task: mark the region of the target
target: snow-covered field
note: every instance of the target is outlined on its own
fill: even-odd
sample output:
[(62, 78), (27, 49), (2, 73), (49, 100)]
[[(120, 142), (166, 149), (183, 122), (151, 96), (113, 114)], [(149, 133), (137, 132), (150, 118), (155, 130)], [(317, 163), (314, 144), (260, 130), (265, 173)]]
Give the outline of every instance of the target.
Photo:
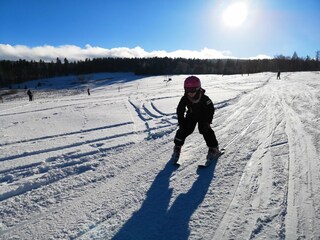
[[(228, 76), (198, 75), (207, 94), (215, 102), (216, 112), (212, 126), (222, 147), (227, 151), (215, 165), (198, 169), (197, 165), (205, 160), (207, 148), (197, 129), (187, 140), (183, 148), (181, 157), (182, 165), (178, 168), (172, 165), (170, 160), (177, 123), (175, 110), (183, 91), (183, 82), (186, 76), (169, 76), (173, 81), (166, 83), (164, 76), (142, 77), (121, 73), (92, 75), (78, 83), (72, 77), (51, 81), (41, 81), (43, 86), (35, 92), (35, 101), (29, 102), (26, 96), (8, 99), (6, 95), (0, 109), (0, 239), (115, 239), (119, 240), (162, 239), (320, 239), (320, 72), (300, 72), (296, 73), (282, 73), (281, 80), (276, 80), (276, 73)], [(88, 85), (91, 90), (91, 96), (87, 95), (85, 90)], [(47, 91), (47, 86), (56, 90)], [(27, 86), (36, 85), (37, 81)]]

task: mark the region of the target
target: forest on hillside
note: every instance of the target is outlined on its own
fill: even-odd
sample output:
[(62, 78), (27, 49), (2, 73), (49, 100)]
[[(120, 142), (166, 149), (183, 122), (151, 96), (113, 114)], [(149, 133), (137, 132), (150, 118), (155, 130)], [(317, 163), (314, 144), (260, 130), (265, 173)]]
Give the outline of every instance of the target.
[(31, 80), (70, 75), (77, 75), (104, 72), (132, 72), (138, 75), (160, 75), (183, 74), (221, 74), (225, 75), (236, 74), (246, 74), (264, 72), (277, 72), (316, 71), (320, 71), (320, 58), (311, 59), (310, 57), (304, 58), (299, 58), (296, 53), (291, 57), (286, 57), (281, 55), (271, 59), (244, 60), (240, 59), (193, 59), (160, 57), (148, 58), (103, 58), (87, 59), (83, 61), (77, 61), (71, 62), (66, 58), (62, 60), (58, 58), (54, 61), (49, 62), (20, 60), (16, 61), (0, 60), (0, 86), (5, 87), (9, 87), (13, 84), (22, 83), (26, 81)]

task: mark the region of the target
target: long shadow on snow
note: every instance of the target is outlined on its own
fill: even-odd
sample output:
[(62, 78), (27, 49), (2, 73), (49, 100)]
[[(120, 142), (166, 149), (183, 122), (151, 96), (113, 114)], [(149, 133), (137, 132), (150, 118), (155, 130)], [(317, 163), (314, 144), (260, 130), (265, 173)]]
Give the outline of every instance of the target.
[(169, 202), (172, 196), (172, 189), (169, 188), (170, 177), (175, 169), (170, 160), (163, 170), (158, 174), (147, 193), (147, 197), (139, 210), (133, 214), (131, 218), (125, 223), (119, 231), (112, 239), (115, 240), (132, 239), (137, 240), (162, 239), (171, 240), (169, 239), (180, 240), (188, 239), (190, 234), (189, 227), (189, 222), (192, 215), (202, 202), (208, 190), (210, 184), (213, 178), (216, 164), (215, 163), (206, 168), (198, 170), (198, 177), (188, 192), (179, 195), (169, 209)]

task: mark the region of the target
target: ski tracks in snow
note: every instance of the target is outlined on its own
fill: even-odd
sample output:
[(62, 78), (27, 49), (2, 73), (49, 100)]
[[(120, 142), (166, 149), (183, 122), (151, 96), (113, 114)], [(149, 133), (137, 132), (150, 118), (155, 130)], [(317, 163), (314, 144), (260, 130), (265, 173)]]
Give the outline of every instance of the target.
[[(172, 151), (174, 132), (177, 127), (175, 109), (180, 96), (165, 89), (165, 93), (156, 98), (153, 93), (142, 89), (134, 90), (129, 98), (125, 92), (120, 92), (110, 98), (102, 95), (90, 99), (88, 105), (79, 97), (68, 98), (69, 104), (60, 99), (58, 105), (49, 101), (41, 103), (38, 108), (32, 105), (2, 111), (0, 117), (12, 118), (3, 129), (33, 127), (28, 118), (31, 113), (41, 130), (27, 137), (14, 138), (1, 142), (0, 171), (1, 196), (0, 215), (0, 238), (47, 239), (249, 239), (318, 239), (320, 220), (320, 168), (319, 164), (320, 134), (319, 130), (320, 94), (318, 78), (303, 82), (303, 73), (287, 74), (278, 82), (273, 74), (263, 73), (254, 81), (255, 74), (246, 78), (242, 87), (240, 82), (224, 76), (226, 83), (215, 80), (213, 86), (219, 83), (222, 89), (237, 92), (228, 98), (219, 100), (213, 126), (221, 147), (226, 148), (226, 152), (217, 163), (205, 169), (197, 169), (197, 165), (205, 159), (207, 148), (202, 137), (196, 130), (183, 147), (181, 155), (182, 164), (178, 169), (169, 162)], [(8, 129), (3, 134), (11, 134)], [(160, 88), (155, 84), (154, 91)], [(110, 113), (107, 109), (115, 110)]]
[[(237, 136), (238, 140), (234, 141), (233, 145), (237, 145), (237, 141), (241, 140), (241, 148), (245, 145), (247, 138), (249, 146), (253, 152), (247, 162), (237, 188), (225, 214), (218, 228), (210, 237), (214, 239), (264, 239), (267, 235), (269, 239), (297, 239), (301, 238), (316, 239), (320, 236), (318, 228), (319, 224), (319, 210), (315, 202), (319, 201), (319, 164), (315, 160), (319, 155), (314, 147), (319, 136), (319, 132), (314, 131), (314, 121), (319, 115), (319, 109), (313, 109), (311, 114), (308, 110), (309, 119), (301, 119), (301, 115), (298, 111), (311, 102), (309, 98), (315, 98), (320, 91), (315, 88), (307, 94), (298, 90), (297, 85), (292, 85), (290, 77), (288, 80), (269, 84), (258, 90), (254, 101), (258, 102), (265, 97), (265, 109), (259, 112), (258, 107), (256, 119), (246, 130), (246, 136)], [(240, 105), (250, 109), (253, 105), (249, 101)], [(292, 101), (298, 97), (300, 102), (295, 106)], [(305, 129), (309, 128), (308, 123), (313, 125), (308, 133)], [(305, 90), (305, 85), (300, 88)], [(305, 196), (306, 191), (310, 194)]]
[[(141, 186), (140, 180), (146, 177), (146, 184), (152, 180), (157, 169), (158, 156), (171, 153), (172, 143), (169, 136), (176, 128), (176, 119), (173, 113), (164, 113), (156, 107), (155, 99), (139, 105), (130, 101), (129, 107), (125, 100), (120, 99), (116, 102), (92, 101), (92, 108), (86, 108), (76, 103), (62, 106), (78, 116), (76, 125), (81, 126), (81, 130), (66, 132), (44, 136), (35, 136), (28, 139), (6, 142), (0, 145), (9, 153), (11, 148), (23, 144), (35, 147), (21, 154), (1, 156), (0, 161), (5, 167), (0, 171), (1, 189), (1, 218), (6, 227), (1, 233), (1, 237), (19, 235), (26, 239), (40, 238), (47, 239), (51, 237), (58, 238), (74, 238), (82, 236), (91, 229), (96, 229), (106, 221), (116, 218), (133, 207), (131, 201), (142, 201), (145, 191), (144, 187), (139, 191), (131, 191), (133, 185), (138, 190)], [(89, 116), (93, 107), (107, 106), (111, 104), (117, 104), (120, 114), (127, 111), (133, 122), (126, 122), (100, 127), (91, 127), (90, 123), (96, 120)], [(43, 118), (42, 114), (48, 116), (47, 111), (56, 111), (57, 107), (46, 107), (41, 110), (32, 110), (31, 114), (38, 113), (33, 119), (41, 119), (43, 123), (48, 117)], [(157, 149), (158, 142), (169, 142), (170, 149)], [(50, 226), (55, 226), (60, 230), (54, 233), (49, 230)], [(17, 115), (13, 111), (12, 116), (22, 116), (30, 112), (26, 111)], [(45, 161), (34, 161), (33, 158), (39, 159), (40, 155), (45, 157)], [(55, 146), (48, 146), (46, 142), (54, 140)], [(112, 199), (106, 197), (109, 192), (113, 192)], [(151, 151), (156, 155), (147, 158)], [(115, 232), (111, 231), (103, 234), (109, 235)], [(98, 200), (93, 201), (91, 196), (95, 196)], [(104, 211), (98, 211), (99, 207), (104, 208)], [(69, 229), (66, 233), (60, 229)], [(82, 206), (84, 206), (84, 210), (79, 212)], [(151, 174), (145, 174), (152, 169)], [(14, 166), (11, 162), (19, 163)], [(144, 141), (147, 146), (142, 146)], [(103, 146), (108, 142), (108, 147)], [(118, 184), (122, 185), (117, 190)], [(127, 182), (121, 182), (124, 178)], [(117, 200), (122, 198), (123, 202)], [(42, 193), (46, 193), (44, 198)], [(68, 212), (68, 217), (64, 216)]]

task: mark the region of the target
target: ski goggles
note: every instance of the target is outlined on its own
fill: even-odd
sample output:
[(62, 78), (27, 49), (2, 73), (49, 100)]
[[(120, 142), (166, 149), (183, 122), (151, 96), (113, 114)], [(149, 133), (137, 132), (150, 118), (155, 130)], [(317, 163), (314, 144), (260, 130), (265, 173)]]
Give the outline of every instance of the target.
[(186, 88), (185, 91), (187, 93), (194, 93), (198, 91), (200, 89), (198, 88)]

